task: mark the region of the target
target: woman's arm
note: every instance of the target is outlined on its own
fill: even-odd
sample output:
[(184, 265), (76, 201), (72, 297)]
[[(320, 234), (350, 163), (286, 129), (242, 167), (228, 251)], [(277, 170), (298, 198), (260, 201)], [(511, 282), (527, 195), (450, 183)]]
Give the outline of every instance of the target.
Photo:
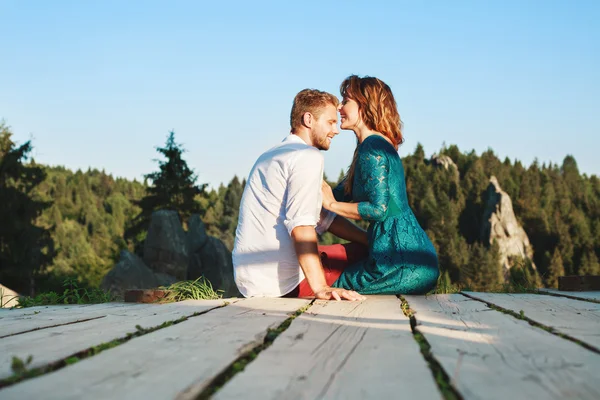
[(347, 219), (337, 215), (334, 220), (329, 227), (328, 231), (338, 237), (351, 242), (364, 244), (364, 245), (368, 246), (368, 239), (367, 232), (363, 229), (354, 224)]
[(389, 173), (389, 162), (385, 152), (377, 148), (375, 143), (365, 143), (357, 160), (356, 170), (363, 172), (357, 176), (356, 183), (362, 185), (368, 201), (357, 203), (348, 203), (336, 201), (329, 186), (322, 185), (323, 199), (323, 207), (326, 209), (344, 217), (355, 220), (359, 220), (380, 221), (386, 218), (387, 214), (389, 199), (388, 177)]

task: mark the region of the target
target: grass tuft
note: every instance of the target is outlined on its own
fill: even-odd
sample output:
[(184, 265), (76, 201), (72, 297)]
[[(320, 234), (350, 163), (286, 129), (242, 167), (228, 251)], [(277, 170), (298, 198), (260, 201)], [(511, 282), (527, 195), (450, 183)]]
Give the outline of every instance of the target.
[(187, 300), (214, 300), (221, 299), (223, 291), (219, 290), (215, 291), (209, 281), (203, 277), (201, 277), (193, 281), (185, 281), (177, 282), (167, 287), (163, 286), (159, 288), (162, 290), (168, 291), (167, 295), (161, 299), (161, 302), (173, 302)]

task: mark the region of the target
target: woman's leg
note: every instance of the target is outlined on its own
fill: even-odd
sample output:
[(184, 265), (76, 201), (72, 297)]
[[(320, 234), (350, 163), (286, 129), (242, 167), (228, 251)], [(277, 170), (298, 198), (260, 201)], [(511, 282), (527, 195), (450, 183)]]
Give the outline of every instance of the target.
[[(326, 283), (330, 286), (337, 280), (345, 268), (354, 263), (368, 256), (368, 248), (362, 244), (354, 243), (347, 243), (345, 244), (339, 244), (323, 246), (319, 246), (319, 251), (325, 274)], [(299, 285), (297, 289), (293, 292), (298, 294), (294, 297), (313, 297), (315, 296), (305, 278)]]

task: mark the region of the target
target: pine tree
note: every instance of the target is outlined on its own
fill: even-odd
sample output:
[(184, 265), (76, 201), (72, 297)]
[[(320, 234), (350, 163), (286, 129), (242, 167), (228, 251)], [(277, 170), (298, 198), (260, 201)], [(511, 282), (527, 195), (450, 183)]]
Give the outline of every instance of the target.
[(19, 292), (24, 293), (34, 294), (36, 279), (40, 273), (51, 263), (54, 256), (54, 248), (50, 230), (39, 226), (36, 223), (42, 212), (51, 206), (51, 202), (40, 200), (34, 196), (34, 190), (47, 177), (44, 169), (33, 162), (24, 165), (32, 148), (29, 141), (18, 147), (11, 139), (12, 134), (8, 126), (1, 120), (0, 125), (0, 206), (0, 266), (0, 281)]
[(600, 275), (600, 265), (597, 256), (593, 250), (588, 250), (584, 254), (578, 271), (579, 275)]
[(553, 253), (548, 270), (545, 281), (546, 281), (546, 286), (552, 288), (558, 288), (558, 276), (564, 276), (565, 272), (562, 258), (560, 252), (558, 248), (556, 248)]
[(126, 238), (137, 241), (141, 239), (140, 234), (144, 234), (148, 227), (152, 212), (163, 209), (177, 211), (182, 222), (186, 221), (192, 213), (200, 213), (200, 204), (195, 200), (196, 196), (203, 195), (206, 185), (196, 185), (197, 177), (182, 157), (184, 150), (181, 145), (175, 142), (174, 132), (171, 131), (164, 147), (159, 147), (155, 149), (164, 156), (166, 160), (156, 160), (159, 165), (159, 171), (153, 172), (144, 176), (145, 179), (151, 181), (152, 185), (148, 187), (145, 197), (134, 203), (142, 209), (132, 222), (126, 233)]
[(237, 177), (236, 175), (234, 177), (227, 187), (223, 200), (223, 210), (221, 228), (221, 238), (228, 248), (232, 251), (237, 226), (240, 203), (244, 188)]

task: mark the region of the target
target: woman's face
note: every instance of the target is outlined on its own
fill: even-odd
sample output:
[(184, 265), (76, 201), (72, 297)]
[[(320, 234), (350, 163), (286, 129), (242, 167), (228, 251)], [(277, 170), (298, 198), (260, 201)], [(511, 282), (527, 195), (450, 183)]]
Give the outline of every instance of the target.
[(340, 114), (341, 122), (340, 128), (343, 129), (350, 130), (356, 126), (357, 126), (360, 120), (359, 108), (357, 102), (349, 98), (344, 97), (338, 108)]

